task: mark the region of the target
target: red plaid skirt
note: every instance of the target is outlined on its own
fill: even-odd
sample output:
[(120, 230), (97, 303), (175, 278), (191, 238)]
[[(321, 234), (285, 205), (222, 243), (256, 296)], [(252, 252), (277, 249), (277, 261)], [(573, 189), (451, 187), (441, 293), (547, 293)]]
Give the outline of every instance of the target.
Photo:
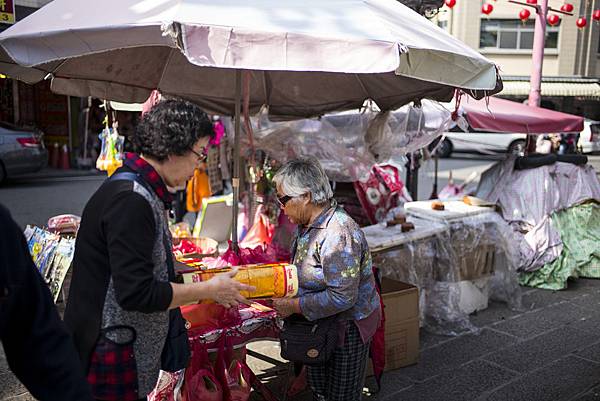
[[(118, 325), (102, 329), (99, 338), (92, 356), (87, 379), (91, 387), (93, 396), (98, 400), (115, 401), (133, 401), (139, 399), (138, 390), (137, 370), (133, 347), (136, 337), (135, 329), (129, 326)], [(117, 342), (106, 336), (112, 333), (120, 339), (124, 338), (123, 333), (127, 333), (126, 340)]]

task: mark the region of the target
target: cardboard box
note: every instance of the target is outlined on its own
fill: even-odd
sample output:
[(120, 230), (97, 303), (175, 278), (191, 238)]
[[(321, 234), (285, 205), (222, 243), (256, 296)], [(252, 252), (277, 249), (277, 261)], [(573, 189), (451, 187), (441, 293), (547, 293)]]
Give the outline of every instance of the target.
[[(419, 354), (419, 297), (417, 287), (401, 282), (383, 278), (382, 283), (382, 295), (386, 313), (385, 332), (385, 352), (386, 360), (385, 371), (396, 369), (417, 363)], [(373, 375), (372, 365), (369, 359), (367, 370), (367, 375)]]
[(434, 275), (434, 281), (452, 282), (469, 281), (491, 276), (494, 272), (495, 247), (490, 245), (480, 245), (475, 248), (469, 249), (465, 249), (464, 245), (452, 239), (451, 244), (450, 255), (442, 256), (437, 256), (437, 268)]

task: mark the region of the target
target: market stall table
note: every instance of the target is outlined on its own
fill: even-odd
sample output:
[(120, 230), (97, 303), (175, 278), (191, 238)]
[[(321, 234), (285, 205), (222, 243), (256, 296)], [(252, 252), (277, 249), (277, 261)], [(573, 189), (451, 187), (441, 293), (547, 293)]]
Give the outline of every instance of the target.
[(467, 280), (473, 280), (488, 276), (493, 272), (493, 261), (495, 249), (495, 242), (488, 240), (487, 231), (493, 223), (486, 218), (490, 215), (498, 215), (493, 208), (468, 205), (461, 200), (443, 201), (444, 210), (434, 210), (432, 206), (434, 201), (425, 201), (409, 202), (404, 205), (408, 215), (413, 216), (443, 225), (448, 228), (448, 241), (439, 247), (437, 255), (437, 268), (435, 272), (435, 280), (440, 281), (457, 282)]
[(374, 266), (378, 268), (382, 275), (391, 279), (412, 284), (419, 288), (419, 306), (421, 322), (425, 321), (424, 316), (427, 310), (426, 293), (425, 289), (430, 286), (433, 278), (436, 250), (437, 236), (445, 232), (446, 228), (444, 225), (430, 222), (422, 219), (411, 218), (410, 222), (414, 224), (414, 230), (403, 232), (400, 225), (388, 227), (381, 223), (363, 228), (372, 256)]
[(443, 201), (444, 210), (433, 210), (432, 201), (407, 202), (404, 206), (409, 217), (421, 219), (445, 227), (444, 231), (436, 235), (434, 260), (431, 278), (424, 289), (426, 302), (425, 325), (437, 332), (445, 334), (456, 334), (477, 330), (470, 322), (468, 314), (487, 308), (492, 281), (495, 277), (495, 271), (499, 270), (496, 286), (505, 295), (499, 298), (508, 302), (518, 295), (518, 284), (514, 275), (513, 258), (509, 256), (511, 245), (510, 229), (492, 207), (471, 206), (460, 200)]

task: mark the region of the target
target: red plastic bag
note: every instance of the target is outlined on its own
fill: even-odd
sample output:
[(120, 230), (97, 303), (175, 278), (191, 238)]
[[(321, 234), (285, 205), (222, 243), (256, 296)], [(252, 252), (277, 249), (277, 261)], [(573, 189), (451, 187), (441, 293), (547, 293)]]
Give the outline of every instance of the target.
[(237, 360), (233, 360), (229, 366), (228, 370), (226, 371), (227, 385), (229, 392), (231, 401), (246, 401), (249, 399), (251, 390), (249, 368), (246, 364)]
[(215, 376), (211, 365), (208, 358), (207, 350), (198, 341), (194, 341), (192, 347), (192, 355), (190, 365), (185, 373), (185, 379), (182, 394), (182, 401), (222, 401), (223, 397), (223, 391), (220, 383)]

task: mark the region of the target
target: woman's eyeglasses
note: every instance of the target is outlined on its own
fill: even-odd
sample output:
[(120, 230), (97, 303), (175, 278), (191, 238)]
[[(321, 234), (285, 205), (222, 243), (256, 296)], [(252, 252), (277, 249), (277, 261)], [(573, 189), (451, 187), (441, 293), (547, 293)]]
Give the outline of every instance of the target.
[(207, 158), (207, 149), (206, 147), (202, 147), (200, 153), (196, 152), (193, 148), (190, 148), (190, 150), (193, 154), (197, 156), (198, 162), (204, 162)]
[(285, 207), (286, 203), (290, 201), (293, 197), (286, 195), (285, 195), (281, 197), (276, 198), (279, 204), (282, 208)]

